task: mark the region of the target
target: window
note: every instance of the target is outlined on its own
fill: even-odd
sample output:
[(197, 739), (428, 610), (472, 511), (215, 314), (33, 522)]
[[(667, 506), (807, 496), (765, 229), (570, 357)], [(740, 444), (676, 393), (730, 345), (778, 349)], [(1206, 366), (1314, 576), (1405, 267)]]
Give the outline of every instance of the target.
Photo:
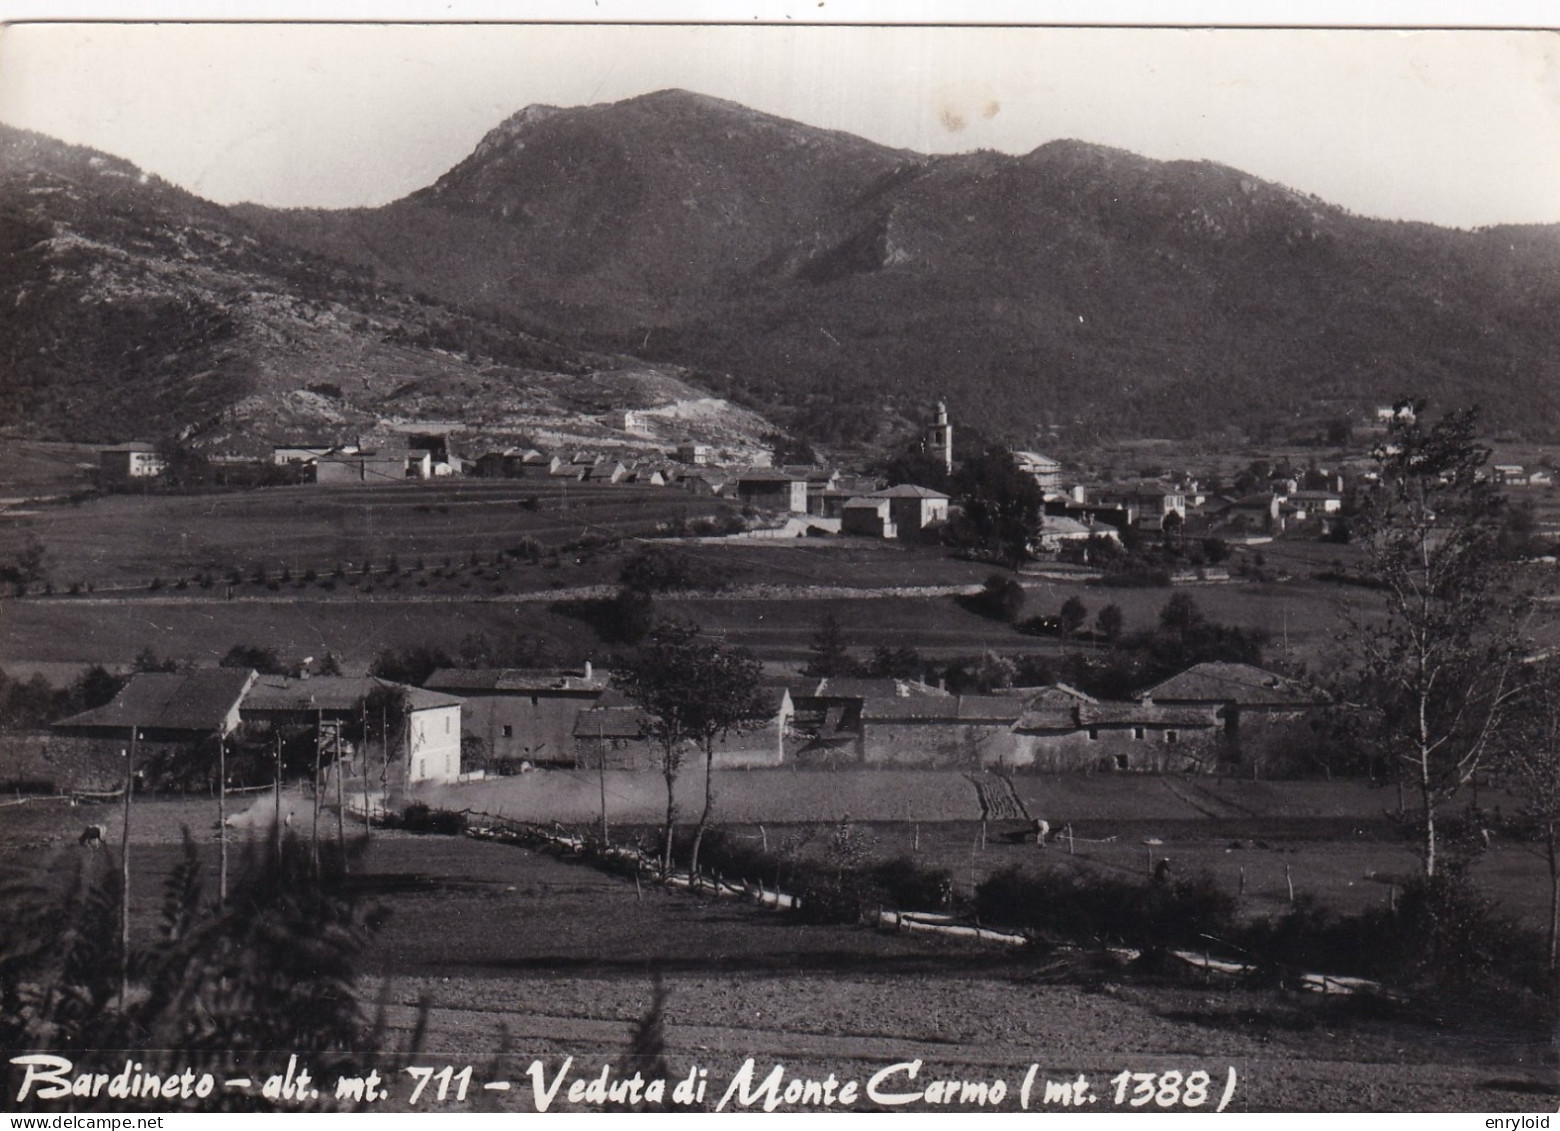
[(502, 737), (507, 738), (513, 738), (513, 725), (503, 725), (501, 728)]
[(1120, 770), (1125, 770), (1129, 768), (1128, 757), (1126, 754), (1117, 754), (1115, 757), (1115, 767)]
[(1088, 728), (1087, 736), (1090, 741), (1097, 741), (1099, 738), (1099, 732), (1097, 726)]
[(1141, 727), (1133, 727), (1133, 738), (1136, 740), (1143, 740), (1145, 737), (1145, 728)]
[(1167, 730), (1165, 734), (1165, 740), (1167, 744), (1174, 744), (1178, 742), (1178, 733), (1173, 730)]
[(445, 725), (444, 731), (447, 736), (450, 732), (450, 724), (451, 720), (447, 714), (444, 720)]

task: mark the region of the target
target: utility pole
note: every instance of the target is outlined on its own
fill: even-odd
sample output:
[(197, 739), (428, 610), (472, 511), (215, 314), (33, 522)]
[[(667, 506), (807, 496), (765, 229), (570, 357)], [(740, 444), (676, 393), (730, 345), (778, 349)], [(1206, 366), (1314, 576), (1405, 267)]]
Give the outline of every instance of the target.
[(341, 755), (341, 745), (340, 720), (337, 720), (334, 731), (334, 769), (336, 781), (337, 818), (338, 832), (338, 845), (343, 851), (342, 858), (345, 862), (344, 845), (344, 794), (343, 771)]
[(274, 836), (275, 852), (278, 864), (281, 860), (282, 844), (282, 816), (281, 807), (282, 785), (282, 738), (279, 725), (275, 731), (275, 773), (274, 796), (275, 803)]
[(219, 835), (219, 908), (225, 907), (228, 873), (228, 849), (226, 831), (225, 800), (225, 736), (219, 732), (219, 787), (218, 791)]
[(136, 727), (132, 725), (130, 729), (130, 745), (126, 755), (122, 823), (121, 854), (121, 927), (120, 950), (121, 969), (119, 1009), (124, 1010), (127, 1002), (130, 943), (129, 901), (131, 877), (129, 848), (130, 844), (130, 818), (138, 735)]
[(323, 712), (317, 705), (316, 710), (315, 748), (311, 842), (311, 859), (314, 873), (317, 880), (320, 870), (318, 829), (321, 809), (321, 768), (323, 737)]
[(371, 835), (371, 815), (370, 784), (368, 754), (368, 742), (369, 738), (366, 699), (361, 702), (361, 739), (358, 752), (361, 762), (364, 807), (365, 837)]
[(605, 771), (606, 747), (604, 737), (604, 717), (598, 715), (598, 761), (601, 811), (601, 838), (603, 851), (607, 848), (609, 841), (609, 833), (607, 815), (605, 780)]

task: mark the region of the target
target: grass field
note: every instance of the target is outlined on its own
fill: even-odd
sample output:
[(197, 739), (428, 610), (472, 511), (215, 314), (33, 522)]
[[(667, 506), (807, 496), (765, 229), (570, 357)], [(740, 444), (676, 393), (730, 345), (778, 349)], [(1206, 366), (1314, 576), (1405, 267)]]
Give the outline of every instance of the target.
[(339, 563), (359, 569), (365, 560), (383, 566), (392, 554), (409, 566), (415, 559), (464, 561), (474, 551), (488, 557), (530, 538), (551, 548), (603, 530), (628, 535), (652, 532), (658, 523), (732, 511), (732, 503), (697, 498), (673, 488), (569, 483), (547, 480), (461, 480), (451, 483), (410, 481), (383, 487), (314, 485), (194, 495), (111, 495), (68, 506), (39, 507), (0, 526), (0, 537), (11, 543), (35, 536), (46, 548), (46, 571), (60, 590), (77, 581), (101, 587), (238, 569), (247, 573), (262, 565), (273, 576), (283, 571), (329, 573)]
[[(1551, 1104), (1546, 1032), (1507, 1020), (1465, 1016), (1454, 1026), (1349, 1011), (1345, 1003), (1219, 984), (1158, 984), (1104, 971), (1073, 981), (1011, 950), (854, 927), (811, 926), (749, 905), (664, 891), (522, 849), (458, 838), (419, 838), (380, 833), (360, 862), (356, 884), (391, 913), (367, 956), (360, 996), (383, 1002), (385, 1062), (422, 1026), (419, 1064), (475, 1065), (476, 1080), (507, 1078), (519, 1085), (508, 1094), (475, 1093), (464, 1106), (534, 1111), (526, 1070), (538, 1058), (550, 1077), (572, 1056), (571, 1078), (589, 1079), (622, 1057), (658, 975), (669, 989), (664, 1023), (669, 1065), (676, 1079), (701, 1066), (720, 1092), (745, 1058), (754, 1057), (763, 1076), (777, 1063), (797, 1077), (865, 1080), (883, 1067), (920, 1058), (927, 1077), (1005, 1081), (1009, 1095), (998, 1110), (1017, 1111), (1017, 1085), (1031, 1063), (1049, 1080), (1087, 1075), (1110, 1108), (1109, 1078), (1122, 1071), (1206, 1070), (1222, 1083), (1232, 1066), (1239, 1082), (1230, 1109), (1307, 1111), (1516, 1110)], [(150, 932), (181, 822), (197, 829), (209, 891), (215, 884), (210, 802), (142, 802), (133, 815), (133, 930)], [(0, 822), (0, 861), (26, 860), (62, 882), (78, 860), (91, 869), (113, 866), (112, 852), (91, 853), (72, 842), (83, 811), (25, 805)], [(397, 1073), (384, 1111), (409, 1108), (410, 1079)], [(941, 825), (955, 842), (970, 826)], [(422, 1109), (461, 1110), (426, 1097)], [(285, 1068), (260, 1058), (261, 1072)], [(1304, 807), (1333, 805), (1313, 796)]]

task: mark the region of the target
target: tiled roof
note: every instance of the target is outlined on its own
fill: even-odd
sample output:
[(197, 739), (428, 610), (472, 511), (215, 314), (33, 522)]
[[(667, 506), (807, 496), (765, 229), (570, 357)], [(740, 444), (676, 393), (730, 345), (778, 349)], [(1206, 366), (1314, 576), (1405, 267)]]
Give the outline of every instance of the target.
[(854, 698), (863, 699), (871, 697), (897, 698), (916, 697), (933, 697), (952, 700), (954, 696), (947, 691), (922, 683), (907, 680), (852, 678), (828, 678), (821, 681), (815, 693), (816, 698)]
[(595, 707), (580, 712), (576, 718), (573, 735), (579, 738), (637, 739), (643, 737), (645, 726), (644, 712), (638, 706), (614, 706), (610, 707)]
[(1190, 728), (1219, 726), (1219, 722), (1213, 709), (1193, 707), (1164, 707), (1159, 705), (1128, 702), (1089, 702), (1068, 706), (1058, 702), (1031, 704), (1017, 721), (1016, 729), (1020, 731), (1073, 731), (1095, 726), (1137, 726), (1163, 728), (1179, 727)]
[(455, 706), (459, 706), (464, 702), (460, 698), (435, 691), (378, 680), (383, 687), (401, 692), (409, 709), (415, 711)]
[(1009, 726), (1019, 719), (1023, 707), (1015, 700), (992, 696), (951, 696), (945, 697), (918, 695), (909, 697), (870, 697), (864, 700), (861, 712), (862, 722), (984, 722)]
[(771, 468), (752, 468), (739, 470), (732, 476), (738, 483), (759, 482), (789, 483), (801, 481), (802, 477), (790, 474), (784, 471)]
[(1210, 662), (1196, 665), (1142, 693), (1155, 700), (1171, 700), (1232, 703), (1254, 706), (1304, 706), (1325, 704), (1328, 700), (1324, 693), (1278, 674), (1246, 664), (1222, 662)]
[(451, 669), (437, 669), (424, 683), (424, 687), (431, 690), (457, 693), (475, 691), (508, 691), (528, 693), (555, 691), (587, 693), (605, 689), (606, 680), (598, 677), (587, 679), (577, 674), (513, 668)]
[(322, 676), (302, 679), (262, 674), (244, 698), (242, 708), (247, 711), (286, 711), (291, 712), (321, 710), (342, 711), (357, 710), (379, 685), (378, 681), (368, 677), (359, 678)]
[(249, 669), (217, 668), (175, 673), (136, 673), (109, 704), (60, 721), (55, 725), (61, 728), (127, 729), (133, 726), (160, 730), (215, 731), (223, 726), (256, 675)]
[(872, 493), (871, 498), (909, 498), (932, 499), (950, 499), (949, 495), (929, 488), (908, 484), (902, 484)]

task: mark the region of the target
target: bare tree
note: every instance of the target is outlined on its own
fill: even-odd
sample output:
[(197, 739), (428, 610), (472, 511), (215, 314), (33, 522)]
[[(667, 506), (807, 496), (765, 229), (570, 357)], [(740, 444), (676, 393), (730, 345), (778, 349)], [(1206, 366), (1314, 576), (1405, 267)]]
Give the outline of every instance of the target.
[(1551, 885), (1548, 937), (1548, 960), (1551, 971), (1560, 970), (1560, 658), (1550, 657), (1533, 667), (1532, 678), (1526, 682), (1526, 693), (1513, 705), (1497, 764), (1509, 775), (1523, 800), (1521, 819), (1534, 841), (1542, 847), (1547, 863)]
[(1382, 596), (1381, 617), (1356, 616), (1353, 635), (1363, 653), (1363, 687), (1379, 721), (1378, 738), (1404, 784), (1418, 793), (1424, 824), (1420, 848), (1426, 877), (1437, 874), (1437, 814), (1471, 779), (1493, 749), (1503, 715), (1515, 691), (1517, 606), (1510, 596), (1507, 570), (1497, 550), (1503, 504), (1484, 469), (1491, 452), (1476, 441), (1474, 409), (1450, 413), (1428, 426), (1423, 421), (1424, 402), (1400, 402), (1386, 436), (1374, 451), (1381, 481), (1363, 510), (1367, 573)]
[(714, 745), (726, 734), (763, 716), (758, 693), (759, 664), (750, 654), (701, 637), (698, 625), (666, 620), (654, 627), (636, 657), (617, 668), (616, 677), (625, 695), (644, 711), (646, 734), (658, 748), (668, 796), (663, 842), (663, 874), (671, 874), (672, 846), (676, 817), (675, 787), (686, 743), (693, 742), (705, 753), (705, 802), (695, 835), (690, 874), (696, 874), (698, 850), (714, 809), (713, 768)]

